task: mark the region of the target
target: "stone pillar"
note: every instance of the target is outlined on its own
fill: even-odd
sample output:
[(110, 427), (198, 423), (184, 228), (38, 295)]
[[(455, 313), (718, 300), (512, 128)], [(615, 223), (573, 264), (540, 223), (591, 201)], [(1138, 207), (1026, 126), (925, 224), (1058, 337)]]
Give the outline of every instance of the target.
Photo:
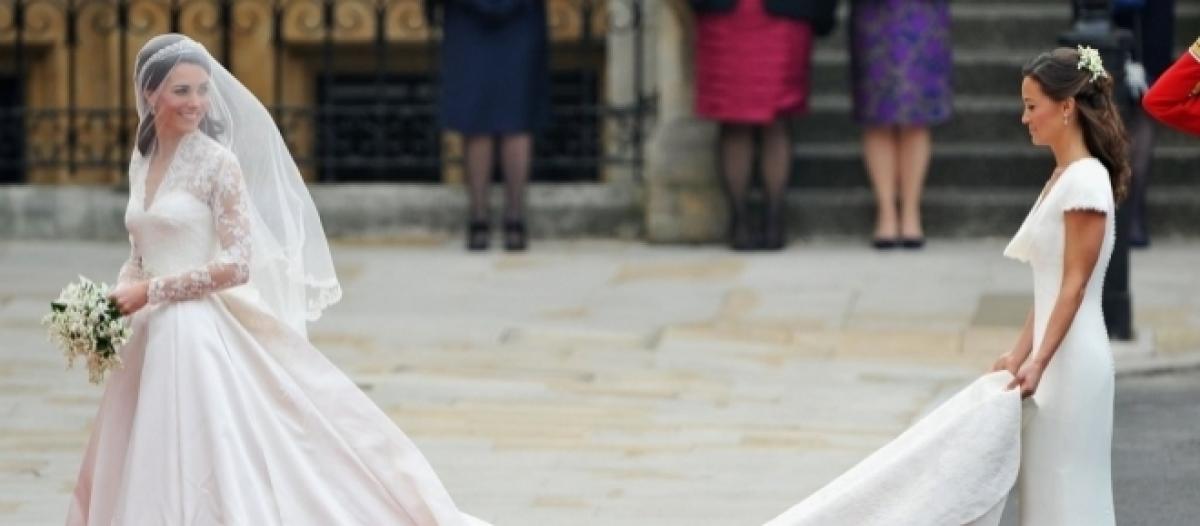
[[(630, 109), (647, 96), (656, 92), (657, 79), (655, 75), (657, 42), (655, 36), (661, 10), (655, 5), (659, 0), (612, 0), (605, 3), (607, 14), (604, 99), (602, 103), (612, 108)], [(654, 117), (647, 112), (639, 123), (627, 115), (606, 117), (602, 123), (603, 154), (611, 159), (632, 160), (636, 152), (633, 126), (640, 124), (643, 135), (636, 142), (647, 145), (646, 135), (651, 129)], [(634, 188), (637, 184), (632, 163), (613, 163), (604, 165), (602, 179), (604, 183)]]
[(647, 143), (645, 222), (647, 240), (652, 242), (667, 243), (711, 242), (722, 238), (726, 229), (728, 213), (726, 200), (718, 179), (716, 141), (717, 129), (714, 123), (697, 118), (693, 112), (694, 88), (693, 73), (692, 14), (685, 0), (671, 0), (656, 3), (659, 7), (657, 39), (657, 81), (659, 100), (657, 124)]

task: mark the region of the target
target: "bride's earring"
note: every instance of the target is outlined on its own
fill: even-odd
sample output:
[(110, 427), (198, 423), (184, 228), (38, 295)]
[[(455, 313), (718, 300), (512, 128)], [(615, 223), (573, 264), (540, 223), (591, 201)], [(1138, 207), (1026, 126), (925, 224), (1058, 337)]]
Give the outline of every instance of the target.
[(1064, 114), (1063, 119), (1063, 121), (1064, 125), (1070, 124), (1069, 123), (1069, 119), (1068, 115)]

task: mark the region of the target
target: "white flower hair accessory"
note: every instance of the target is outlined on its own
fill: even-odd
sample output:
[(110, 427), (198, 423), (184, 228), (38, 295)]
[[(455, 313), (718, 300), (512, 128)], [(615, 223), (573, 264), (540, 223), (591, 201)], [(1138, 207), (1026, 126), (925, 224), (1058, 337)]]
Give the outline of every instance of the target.
[(1090, 82), (1095, 82), (1098, 78), (1103, 77), (1107, 78), (1108, 75), (1104, 68), (1100, 54), (1097, 50), (1088, 46), (1081, 45), (1077, 47), (1080, 57), (1079, 61), (1077, 65), (1077, 69), (1087, 69), (1091, 74)]

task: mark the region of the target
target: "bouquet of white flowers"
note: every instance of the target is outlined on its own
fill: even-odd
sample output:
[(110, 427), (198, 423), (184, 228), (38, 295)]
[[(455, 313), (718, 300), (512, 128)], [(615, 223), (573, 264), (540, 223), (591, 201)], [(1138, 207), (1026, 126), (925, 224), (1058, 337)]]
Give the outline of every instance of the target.
[(107, 371), (121, 365), (117, 349), (131, 337), (131, 330), (126, 321), (122, 318), (116, 304), (109, 299), (109, 288), (107, 284), (97, 284), (80, 275), (78, 283), (70, 283), (61, 292), (59, 298), (51, 303), (51, 312), (41, 320), (47, 326), (50, 339), (62, 349), (67, 358), (69, 367), (73, 365), (76, 358), (86, 359), (89, 371), (89, 380), (95, 384), (100, 383)]

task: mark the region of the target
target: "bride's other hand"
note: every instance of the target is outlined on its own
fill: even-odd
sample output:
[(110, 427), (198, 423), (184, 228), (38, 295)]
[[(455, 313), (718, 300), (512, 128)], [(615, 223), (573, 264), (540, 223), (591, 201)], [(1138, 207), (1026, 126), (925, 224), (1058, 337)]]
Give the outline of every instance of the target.
[(108, 296), (115, 302), (122, 316), (129, 316), (135, 313), (146, 305), (148, 301), (148, 293), (149, 281), (137, 281), (120, 285)]
[(1035, 394), (1045, 368), (1035, 360), (1030, 360), (1019, 369), (1015, 376), (1014, 380), (1009, 384), (1008, 389), (1020, 387), (1022, 397), (1027, 398)]

